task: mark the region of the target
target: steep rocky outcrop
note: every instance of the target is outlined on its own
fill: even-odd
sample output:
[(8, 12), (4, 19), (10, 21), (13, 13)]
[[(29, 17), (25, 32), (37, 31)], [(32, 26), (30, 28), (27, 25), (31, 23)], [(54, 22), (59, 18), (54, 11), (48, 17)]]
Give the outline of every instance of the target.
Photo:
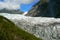
[(43, 16), (49, 16), (47, 15), (48, 13), (48, 4), (47, 0), (42, 0), (40, 1), (32, 7), (32, 9), (25, 15), (30, 16), (36, 17)]
[(45, 17), (51, 17), (60, 18), (60, 0), (41, 0), (41, 1), (34, 5), (30, 11), (29, 11), (27, 15), (26, 13), (27, 16), (40, 17), (40, 16)]

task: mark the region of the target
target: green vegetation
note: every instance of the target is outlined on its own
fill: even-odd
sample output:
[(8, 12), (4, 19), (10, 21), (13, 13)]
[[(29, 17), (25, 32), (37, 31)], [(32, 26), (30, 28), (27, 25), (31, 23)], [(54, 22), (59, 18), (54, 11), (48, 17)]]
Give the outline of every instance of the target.
[(40, 4), (46, 3), (50, 0), (40, 0)]
[(42, 40), (38, 38), (37, 38), (33, 35), (26, 32), (16, 26), (14, 25), (16, 24), (14, 24), (9, 20), (2, 16), (0, 16), (0, 40)]

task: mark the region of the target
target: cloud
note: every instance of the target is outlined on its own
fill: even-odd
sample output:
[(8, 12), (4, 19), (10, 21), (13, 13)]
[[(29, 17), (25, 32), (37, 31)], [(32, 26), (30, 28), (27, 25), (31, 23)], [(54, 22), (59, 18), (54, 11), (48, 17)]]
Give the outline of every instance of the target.
[(12, 10), (13, 9), (14, 10), (19, 9), (19, 5), (15, 4), (9, 3), (0, 2), (0, 9), (3, 9), (4, 8)]
[(20, 4), (22, 3), (27, 4), (35, 0), (5, 0), (5, 2), (8, 2)]
[(28, 4), (33, 1), (35, 0), (4, 0), (4, 2), (0, 2), (0, 9), (3, 9), (4, 8), (12, 10), (13, 8), (15, 10), (20, 8), (20, 6), (19, 8), (20, 4), (24, 3), (22, 4)]

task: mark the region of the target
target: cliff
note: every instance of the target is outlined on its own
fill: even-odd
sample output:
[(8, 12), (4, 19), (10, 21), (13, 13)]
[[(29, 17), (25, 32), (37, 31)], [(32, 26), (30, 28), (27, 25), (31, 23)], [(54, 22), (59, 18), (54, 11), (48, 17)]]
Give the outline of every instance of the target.
[(48, 15), (48, 4), (47, 0), (42, 0), (40, 1), (32, 7), (30, 11), (26, 14), (26, 16), (30, 16), (37, 17), (41, 16), (45, 17), (43, 16), (47, 17)]
[(60, 1), (58, 0), (41, 0), (31, 8), (31, 10), (25, 15), (27, 16), (40, 17), (51, 17), (60, 18)]

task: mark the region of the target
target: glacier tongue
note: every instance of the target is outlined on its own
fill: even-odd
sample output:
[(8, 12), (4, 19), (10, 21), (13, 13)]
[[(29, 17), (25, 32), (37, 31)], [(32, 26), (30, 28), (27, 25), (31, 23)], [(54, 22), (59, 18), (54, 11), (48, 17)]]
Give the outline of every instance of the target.
[(4, 14), (0, 14), (1, 15), (9, 19), (13, 22), (19, 27), (28, 32), (35, 35), (36, 37), (41, 38), (44, 40), (60, 40), (60, 19), (58, 18), (52, 18), (40, 17), (29, 17), (17, 14), (12, 14), (2, 13)]

